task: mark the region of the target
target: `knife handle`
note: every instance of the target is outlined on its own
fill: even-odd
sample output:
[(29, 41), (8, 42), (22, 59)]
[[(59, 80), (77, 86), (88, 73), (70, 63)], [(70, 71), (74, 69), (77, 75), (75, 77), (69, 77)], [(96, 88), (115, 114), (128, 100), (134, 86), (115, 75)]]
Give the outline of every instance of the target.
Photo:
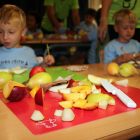
[(116, 94), (121, 101), (128, 107), (135, 108), (137, 107), (136, 103), (129, 97), (124, 93), (120, 90), (118, 89), (116, 93)]

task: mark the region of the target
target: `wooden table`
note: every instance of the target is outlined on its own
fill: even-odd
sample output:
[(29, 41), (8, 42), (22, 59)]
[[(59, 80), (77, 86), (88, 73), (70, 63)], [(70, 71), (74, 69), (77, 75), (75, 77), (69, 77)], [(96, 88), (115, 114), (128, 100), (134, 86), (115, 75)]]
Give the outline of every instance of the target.
[[(103, 140), (108, 139), (113, 140), (117, 139), (119, 140), (128, 139), (140, 135), (140, 109), (138, 109), (124, 113), (101, 119), (87, 123), (64, 129), (45, 134), (41, 135), (33, 135), (11, 111), (6, 107), (2, 101), (0, 101), (0, 139), (3, 140), (89, 140), (98, 139)], [(82, 75), (86, 76), (89, 74), (93, 74), (97, 76), (108, 78), (111, 77), (112, 79), (112, 76), (109, 76), (106, 71), (107, 64), (99, 63), (101, 64), (90, 64), (88, 70), (80, 72), (76, 72)], [(128, 78), (129, 82), (129, 86), (140, 88), (140, 75), (139, 73), (139, 75), (131, 77)], [(125, 78), (120, 78), (113, 76), (114, 79), (119, 80), (123, 79)], [(140, 73), (140, 68), (138, 71)]]

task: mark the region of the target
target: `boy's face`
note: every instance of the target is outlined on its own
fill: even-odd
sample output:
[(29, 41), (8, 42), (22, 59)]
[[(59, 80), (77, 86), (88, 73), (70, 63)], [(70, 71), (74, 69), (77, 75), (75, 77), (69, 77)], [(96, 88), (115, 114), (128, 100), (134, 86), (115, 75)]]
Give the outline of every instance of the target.
[(25, 30), (24, 28), (23, 32), (19, 26), (18, 22), (11, 22), (8, 24), (9, 23), (4, 24), (3, 22), (1, 23), (0, 21), (0, 40), (5, 47), (9, 49), (12, 48), (19, 48), (21, 47), (20, 42), (21, 36), (25, 34)]
[(118, 38), (117, 40), (122, 43), (128, 43), (130, 39), (134, 36), (135, 32), (135, 28), (136, 24), (128, 21), (129, 20), (123, 19), (120, 21), (121, 22), (117, 24), (119, 25), (114, 25), (114, 28), (116, 32), (118, 32), (119, 37)]
[(36, 29), (38, 26), (38, 24), (37, 24), (34, 16), (32, 15), (28, 15), (27, 18), (27, 28), (30, 29)]
[(86, 25), (90, 26), (91, 24), (92, 26), (92, 22), (95, 20), (94, 17), (93, 17), (89, 15), (85, 15), (85, 21)]

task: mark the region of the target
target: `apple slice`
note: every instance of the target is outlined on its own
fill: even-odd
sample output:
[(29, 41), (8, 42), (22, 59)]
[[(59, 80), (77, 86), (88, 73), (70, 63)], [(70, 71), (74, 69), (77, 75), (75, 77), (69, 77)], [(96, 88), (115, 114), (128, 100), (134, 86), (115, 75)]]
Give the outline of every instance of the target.
[(73, 87), (73, 83), (76, 82), (72, 79), (70, 79), (68, 83), (68, 87), (67, 88)]
[(92, 87), (87, 85), (83, 85), (81, 86), (76, 86), (71, 88), (71, 92), (73, 93), (78, 92), (78, 93), (85, 92), (88, 94), (90, 94), (92, 90)]
[(62, 94), (67, 94), (71, 93), (70, 89), (72, 88), (67, 88), (65, 89), (61, 89), (57, 91)]
[(115, 79), (110, 79), (98, 77), (94, 75), (88, 74), (88, 78), (90, 82), (91, 81), (94, 85), (98, 86), (102, 86), (101, 85), (100, 81), (104, 81), (102, 80), (109, 81), (111, 84), (114, 80)]
[(74, 101), (62, 101), (58, 103), (60, 104), (59, 105), (64, 108), (72, 108), (73, 102)]
[(101, 100), (106, 100), (104, 99), (108, 100), (109, 99), (109, 95), (100, 93), (94, 93), (96, 94), (92, 94), (88, 95), (87, 100), (87, 101), (92, 102), (99, 102)]
[(123, 79), (125, 80), (115, 81), (116, 84), (121, 85), (127, 87), (128, 83), (128, 79)]
[(31, 118), (33, 121), (40, 121), (44, 120), (45, 117), (43, 115), (40, 111), (36, 110), (35, 110), (32, 115)]
[(57, 116), (61, 116), (63, 111), (61, 110), (55, 110), (55, 111), (54, 115)]
[(75, 117), (75, 115), (71, 109), (67, 108), (65, 108), (62, 113), (61, 119), (63, 120), (61, 121), (73, 121)]
[(15, 69), (14, 68), (13, 73), (18, 74), (20, 74), (28, 70), (29, 69), (24, 68), (26, 69)]
[(10, 73), (10, 70), (8, 69), (0, 69), (0, 72), (5, 72)]
[(100, 99), (98, 108), (100, 108), (106, 110), (108, 104), (108, 100), (104, 99), (106, 100), (101, 100)]
[(40, 89), (39, 87), (39, 89), (35, 95), (35, 103), (39, 105), (43, 106), (44, 99), (43, 88), (42, 86)]
[(63, 99), (67, 101), (71, 101), (76, 102), (79, 98), (84, 99), (85, 99), (87, 95), (84, 91), (83, 93), (74, 93), (66, 94), (62, 94)]
[(68, 84), (61, 84), (63, 85), (54, 86), (50, 88), (49, 87), (49, 91), (58, 92), (58, 90), (67, 88)]
[(93, 94), (98, 93), (102, 93), (97, 89), (96, 89), (91, 93)]
[(87, 102), (87, 100), (81, 99), (79, 98), (73, 105), (73, 107), (83, 109)]
[(83, 109), (88, 111), (93, 110), (97, 108), (99, 104), (98, 102), (87, 102)]
[(30, 92), (31, 97), (34, 98), (35, 98), (35, 95), (39, 89), (37, 86), (33, 88)]
[(19, 101), (25, 98), (27, 94), (27, 87), (24, 85), (20, 83), (13, 81), (9, 80), (4, 86), (3, 88), (3, 92), (4, 98), (8, 100), (13, 102), (18, 101)]
[(108, 103), (110, 105), (115, 105), (115, 99), (113, 97), (109, 96)]

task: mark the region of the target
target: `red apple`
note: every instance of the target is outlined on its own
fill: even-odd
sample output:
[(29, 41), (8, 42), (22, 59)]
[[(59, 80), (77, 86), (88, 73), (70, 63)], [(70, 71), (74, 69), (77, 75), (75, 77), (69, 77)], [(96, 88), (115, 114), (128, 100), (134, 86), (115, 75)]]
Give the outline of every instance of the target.
[(44, 99), (43, 88), (42, 86), (37, 92), (35, 95), (35, 103), (39, 105), (43, 106)]
[(72, 88), (70, 87), (76, 86), (76, 84), (75, 86), (76, 82), (78, 87), (78, 83), (72, 79), (70, 79), (68, 83), (67, 89), (68, 88)]
[(9, 80), (4, 86), (3, 91), (4, 98), (8, 100), (13, 102), (18, 101), (19, 101), (25, 98), (27, 94), (27, 87), (24, 85), (20, 83), (13, 81)]
[(25, 36), (21, 36), (21, 41), (26, 41), (26, 37)]
[(30, 78), (37, 73), (42, 72), (46, 72), (44, 68), (39, 66), (34, 67), (30, 72), (29, 77)]

